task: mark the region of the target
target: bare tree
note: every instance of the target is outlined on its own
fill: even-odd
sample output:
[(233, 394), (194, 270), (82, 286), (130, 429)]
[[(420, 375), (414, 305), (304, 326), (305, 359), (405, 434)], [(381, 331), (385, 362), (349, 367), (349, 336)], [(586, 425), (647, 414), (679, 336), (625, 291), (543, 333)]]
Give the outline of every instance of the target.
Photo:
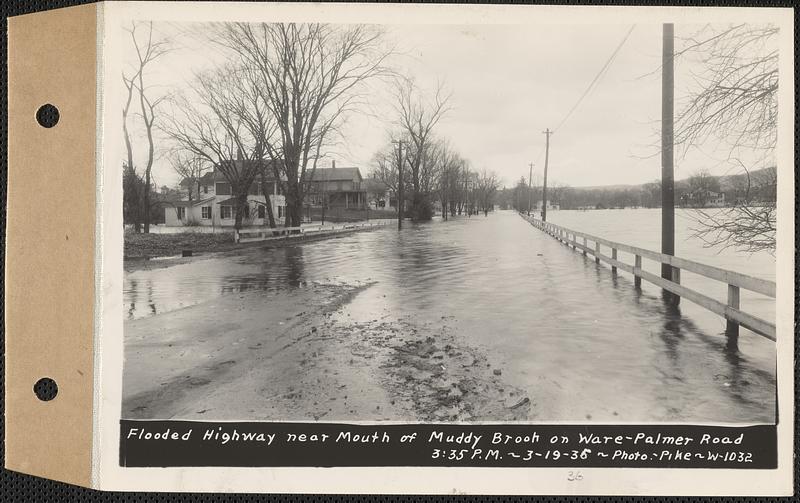
[[(166, 120), (163, 129), (181, 148), (195, 156), (208, 162), (230, 183), (232, 196), (235, 200), (235, 228), (240, 230), (247, 208), (247, 197), (255, 178), (266, 169), (265, 155), (268, 149), (266, 144), (274, 133), (275, 125), (271, 112), (264, 102), (249, 69), (230, 65), (199, 75), (190, 90), (190, 95), (179, 96), (172, 100), (173, 110)], [(269, 194), (265, 194), (269, 206)]]
[(477, 209), (483, 211), (485, 216), (488, 216), (488, 212), (493, 209), (494, 197), (499, 185), (498, 176), (493, 172), (488, 172), (484, 169), (475, 177), (476, 183), (476, 188), (475, 186)]
[(448, 219), (448, 215), (454, 216), (456, 212), (456, 207), (460, 204), (463, 193), (462, 187), (459, 183), (459, 175), (462, 168), (466, 163), (452, 146), (445, 140), (438, 140), (431, 150), (433, 153), (432, 157), (437, 167), (437, 184), (436, 189), (442, 208), (443, 219)]
[(398, 193), (399, 169), (399, 154), (397, 149), (390, 142), (386, 146), (374, 154), (373, 159), (372, 177), (382, 182), (396, 197)]
[(207, 161), (200, 157), (187, 155), (181, 151), (177, 151), (170, 154), (169, 161), (172, 169), (182, 178), (180, 184), (185, 185), (188, 191), (188, 199), (190, 203), (194, 200), (193, 196), (196, 194), (198, 199), (200, 199), (200, 179), (210, 168)]
[(707, 169), (702, 169), (694, 172), (688, 179), (689, 193), (684, 195), (685, 201), (684, 205), (699, 208), (703, 208), (707, 205), (712, 192), (720, 192), (720, 186), (718, 178), (711, 175)]
[(362, 25), (341, 27), (329, 24), (259, 24), (233, 23), (219, 26), (217, 41), (234, 52), (245, 66), (253, 71), (258, 79), (258, 90), (265, 105), (277, 122), (276, 137), (265, 145), (274, 163), (277, 179), (282, 179), (287, 205), (287, 225), (296, 226), (301, 224), (303, 203), (308, 182), (312, 177), (323, 146), (335, 136), (343, 118), (364, 102), (365, 82), (389, 73), (383, 62), (390, 52), (382, 48), (382, 31)]
[[(708, 140), (716, 140), (728, 148), (729, 158), (740, 164), (745, 173), (773, 164), (777, 135), (778, 50), (777, 45), (778, 28), (771, 25), (738, 24), (719, 29), (706, 26), (687, 40), (679, 55), (698, 57), (702, 70), (693, 76), (697, 87), (691, 91), (681, 111), (676, 118), (676, 145), (682, 148), (684, 153), (693, 146), (701, 144)], [(740, 202), (729, 211), (703, 212), (697, 236), (703, 237), (708, 246), (734, 247), (754, 250), (774, 248), (775, 211), (764, 206), (761, 201), (757, 207)], [(746, 167), (739, 156), (744, 150), (753, 158)]]
[(552, 205), (561, 205), (561, 201), (568, 187), (568, 185), (555, 180), (548, 184), (548, 203)]
[(397, 116), (396, 123), (399, 130), (399, 136), (404, 140), (405, 150), (405, 158), (410, 169), (409, 178), (412, 186), (411, 209), (412, 220), (430, 220), (431, 214), (428, 188), (426, 184), (433, 178), (430, 171), (434, 165), (430, 162), (434, 141), (433, 131), (435, 127), (449, 110), (448, 102), (450, 96), (445, 94), (443, 86), (439, 85), (432, 97), (426, 97), (411, 78), (398, 78), (395, 85), (395, 105)]
[(662, 183), (660, 179), (657, 179), (652, 182), (644, 184), (642, 188), (642, 197), (644, 206), (650, 208), (661, 206)]
[[(169, 42), (165, 40), (154, 40), (152, 21), (145, 23), (133, 22), (127, 30), (130, 35), (137, 58), (133, 68), (127, 75), (123, 72), (123, 79), (127, 92), (126, 100), (123, 110), (123, 130), (127, 153), (127, 165), (135, 171), (135, 165), (133, 161), (133, 149), (128, 126), (128, 119), (132, 100), (135, 92), (139, 102), (140, 114), (145, 130), (148, 146), (147, 156), (144, 167), (144, 187), (142, 197), (142, 204), (144, 208), (144, 232), (148, 234), (150, 225), (151, 191), (151, 173), (155, 155), (155, 144), (153, 134), (154, 125), (156, 120), (156, 109), (165, 97), (153, 97), (145, 85), (145, 72), (150, 65), (169, 51)], [(146, 31), (142, 34), (141, 25), (146, 26)]]
[(142, 196), (139, 183), (140, 178), (137, 173), (134, 163), (133, 154), (133, 150), (130, 133), (128, 126), (128, 118), (133, 96), (135, 75), (128, 77), (123, 72), (123, 82), (127, 91), (126, 101), (122, 111), (123, 115), (123, 135), (126, 148), (127, 160), (123, 164), (123, 182), (124, 214), (126, 223), (132, 223), (136, 234), (141, 232), (142, 215), (141, 208), (142, 204), (141, 199)]
[(698, 216), (695, 220), (696, 224), (693, 228), (693, 236), (701, 239), (707, 246), (722, 249), (735, 248), (751, 252), (767, 251), (773, 255), (776, 247), (776, 206), (777, 172), (775, 166), (761, 171), (755, 176), (747, 175), (747, 187), (744, 194), (729, 207), (711, 210), (698, 210)]

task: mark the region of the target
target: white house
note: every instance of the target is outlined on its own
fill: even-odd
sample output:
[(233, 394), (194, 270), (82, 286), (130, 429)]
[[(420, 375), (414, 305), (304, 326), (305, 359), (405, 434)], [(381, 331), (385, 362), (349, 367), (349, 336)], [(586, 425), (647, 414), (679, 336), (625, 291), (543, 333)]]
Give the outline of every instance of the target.
[(706, 202), (707, 206), (714, 207), (723, 207), (726, 205), (725, 200), (725, 194), (721, 192), (719, 193), (711, 191), (708, 191), (708, 198)]
[[(233, 195), (230, 183), (217, 170), (204, 174), (198, 181), (192, 191), (192, 201), (188, 196), (189, 191), (185, 189), (191, 182), (181, 181), (181, 188), (185, 194), (182, 199), (165, 205), (165, 226), (215, 226), (222, 227), (235, 225), (235, 211), (236, 201)], [(268, 198), (263, 194), (260, 176), (257, 176), (248, 193), (248, 202), (243, 219), (243, 226), (263, 226), (269, 223), (266, 209), (267, 199), (271, 205), (276, 223), (284, 224), (286, 209), (285, 197), (280, 192), (280, 186), (273, 178), (267, 181)], [(231, 162), (238, 163), (255, 162), (253, 161), (236, 160)]]
[(726, 207), (725, 194), (703, 189), (700, 189), (681, 196), (680, 201), (681, 205), (687, 207), (703, 208), (712, 207)]
[[(547, 209), (550, 210), (559, 210), (560, 208), (559, 204), (554, 204), (551, 200), (547, 200)], [(542, 209), (542, 202), (541, 200), (536, 202), (534, 206), (537, 211), (541, 211)]]

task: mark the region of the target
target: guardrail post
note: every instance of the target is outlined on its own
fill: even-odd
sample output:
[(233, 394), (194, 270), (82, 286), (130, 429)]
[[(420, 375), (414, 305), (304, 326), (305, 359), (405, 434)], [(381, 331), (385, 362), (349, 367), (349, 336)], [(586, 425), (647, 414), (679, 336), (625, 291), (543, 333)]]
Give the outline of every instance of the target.
[(587, 246), (587, 238), (585, 237), (583, 237), (583, 248), (582, 252), (585, 257), (587, 254), (586, 248)]
[(595, 261), (598, 265), (600, 262), (600, 257), (599, 259), (600, 251), (600, 243), (596, 241), (595, 244)]
[[(617, 250), (616, 248), (612, 248), (612, 253), (611, 257), (613, 260), (617, 260)], [(617, 272), (617, 267), (614, 265), (613, 264), (611, 268), (612, 274), (616, 274)]]
[[(737, 286), (729, 284), (728, 287), (728, 291), (727, 306), (739, 311), (740, 305), (740, 288)], [(727, 319), (726, 324), (726, 334), (729, 338), (737, 338), (739, 334), (739, 324), (730, 319)]]
[(641, 289), (641, 277), (636, 273), (641, 271), (642, 263), (642, 257), (639, 255), (635, 255), (634, 272), (634, 284), (636, 289)]

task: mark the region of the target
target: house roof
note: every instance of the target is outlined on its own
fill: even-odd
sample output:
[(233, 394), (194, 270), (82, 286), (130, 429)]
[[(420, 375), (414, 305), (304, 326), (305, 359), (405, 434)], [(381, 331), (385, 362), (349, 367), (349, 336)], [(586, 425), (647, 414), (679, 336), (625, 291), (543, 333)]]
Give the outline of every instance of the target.
[[(238, 202), (236, 197), (232, 197), (227, 199), (217, 203), (217, 204), (221, 205), (230, 206), (234, 206), (239, 203)], [(254, 203), (266, 206), (265, 202), (254, 199), (248, 199), (247, 202), (252, 203)]]
[(338, 167), (336, 168), (315, 168), (311, 181), (319, 182), (320, 181), (360, 181), (362, 178), (358, 167)]
[(190, 201), (186, 200), (169, 201), (165, 201), (166, 204), (170, 204), (177, 207), (186, 207), (195, 206), (209, 202), (215, 198), (211, 197), (203, 199)]
[[(223, 175), (216, 168), (203, 174), (197, 181), (202, 185), (209, 185), (217, 181), (223, 182), (227, 181)], [(267, 161), (237, 160), (231, 161), (222, 161), (228, 163), (232, 162), (239, 169), (246, 164), (259, 163), (266, 163), (266, 166), (271, 168), (274, 162), (273, 160)], [(267, 169), (268, 181), (275, 181), (274, 174), (272, 169)], [(179, 183), (182, 187), (187, 186), (192, 180), (185, 178)]]

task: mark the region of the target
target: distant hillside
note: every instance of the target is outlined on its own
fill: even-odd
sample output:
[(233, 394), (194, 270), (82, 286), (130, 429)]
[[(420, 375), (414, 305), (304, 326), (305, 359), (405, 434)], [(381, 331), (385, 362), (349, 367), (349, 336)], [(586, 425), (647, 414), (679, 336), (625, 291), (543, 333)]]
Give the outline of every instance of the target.
[[(705, 174), (699, 176), (695, 175), (675, 181), (675, 200), (678, 205), (684, 204), (692, 206), (698, 204), (698, 194), (702, 194), (700, 206), (705, 206), (711, 193), (718, 194), (712, 198), (715, 205), (730, 205), (737, 201), (748, 200), (774, 201), (776, 188), (775, 168), (771, 167), (750, 172), (750, 183), (748, 188), (748, 177), (746, 173), (716, 176)], [(661, 207), (661, 184), (659, 180), (641, 184), (621, 184), (602, 186), (572, 187), (555, 185), (548, 187), (548, 202), (559, 205), (563, 209), (645, 207)], [(542, 187), (534, 187), (530, 193), (527, 186), (520, 181), (517, 186), (499, 191), (497, 201), (502, 207), (526, 209), (529, 203), (535, 206), (542, 199)]]
[[(647, 182), (640, 184), (623, 184), (596, 186), (582, 186), (572, 187), (576, 190), (623, 190), (640, 189), (652, 182)], [(747, 174), (743, 173), (738, 174), (713, 176), (711, 177), (717, 179), (722, 186), (735, 186), (739, 183), (744, 181), (746, 183)], [(771, 167), (752, 171), (750, 173), (751, 178), (759, 178), (766, 175), (768, 171), (775, 168)], [(688, 184), (690, 176), (675, 181), (676, 185)]]

